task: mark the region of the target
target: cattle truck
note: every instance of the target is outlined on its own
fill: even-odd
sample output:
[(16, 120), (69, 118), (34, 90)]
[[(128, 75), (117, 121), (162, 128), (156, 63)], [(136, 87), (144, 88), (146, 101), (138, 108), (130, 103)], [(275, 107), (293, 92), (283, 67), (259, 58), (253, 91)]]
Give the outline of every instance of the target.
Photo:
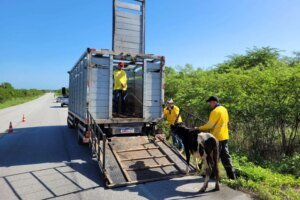
[[(165, 60), (163, 56), (157, 56), (150, 54), (145, 54), (145, 0), (113, 0), (113, 50), (88, 48), (82, 55), (69, 72), (69, 102), (67, 123), (69, 128), (75, 128), (79, 144), (88, 143), (93, 155), (96, 159), (108, 187), (113, 187), (180, 176), (184, 173), (186, 164), (180, 153), (161, 138), (154, 137), (157, 123), (162, 118), (164, 97), (164, 68)], [(114, 86), (113, 73), (119, 62), (125, 63), (125, 71), (127, 75), (127, 80), (126, 112), (120, 116), (113, 113), (113, 90)], [(190, 172), (195, 169), (190, 165)]]

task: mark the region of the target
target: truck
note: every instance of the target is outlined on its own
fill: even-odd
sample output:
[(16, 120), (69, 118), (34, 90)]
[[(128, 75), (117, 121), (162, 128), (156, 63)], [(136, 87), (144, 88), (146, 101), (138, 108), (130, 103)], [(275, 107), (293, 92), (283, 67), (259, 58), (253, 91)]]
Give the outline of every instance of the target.
[[(69, 72), (69, 101), (67, 122), (68, 127), (76, 130), (79, 144), (87, 143), (92, 150), (92, 155), (96, 158), (107, 187), (114, 187), (180, 176), (184, 175), (186, 168), (186, 162), (179, 152), (165, 141), (162, 137), (155, 137), (158, 122), (162, 117), (164, 101), (164, 73), (165, 57), (145, 53), (145, 0), (113, 0), (113, 50), (88, 48), (83, 53)], [(113, 92), (114, 85), (113, 74), (120, 62), (125, 63), (125, 70), (127, 78), (126, 112), (120, 116), (113, 113)], [(191, 172), (196, 171), (193, 167), (189, 166)]]
[(61, 107), (64, 107), (65, 105), (68, 106), (69, 102), (69, 98), (70, 97), (66, 96), (62, 98), (61, 97), (60, 103), (61, 101)]

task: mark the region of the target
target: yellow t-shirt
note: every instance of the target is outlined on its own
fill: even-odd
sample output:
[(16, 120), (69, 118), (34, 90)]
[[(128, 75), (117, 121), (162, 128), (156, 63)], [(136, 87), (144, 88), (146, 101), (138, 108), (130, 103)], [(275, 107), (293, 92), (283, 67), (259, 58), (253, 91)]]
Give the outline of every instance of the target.
[(218, 141), (228, 140), (229, 138), (229, 134), (228, 125), (229, 119), (228, 112), (226, 108), (222, 106), (217, 106), (216, 108), (212, 110), (209, 117), (209, 121), (204, 125), (199, 127), (200, 131), (209, 131), (215, 136)]
[[(174, 105), (172, 109), (170, 110), (169, 111), (167, 107), (165, 108), (164, 109), (164, 116), (167, 120), (170, 125), (174, 125), (176, 119), (179, 113), (180, 109), (176, 106)], [(179, 116), (177, 122), (178, 123), (182, 122), (182, 120), (181, 116)]]
[[(127, 75), (125, 71), (123, 70), (115, 70), (114, 73), (114, 90), (125, 90), (123, 91), (127, 90)], [(122, 83), (124, 86), (126, 87), (122, 87)]]

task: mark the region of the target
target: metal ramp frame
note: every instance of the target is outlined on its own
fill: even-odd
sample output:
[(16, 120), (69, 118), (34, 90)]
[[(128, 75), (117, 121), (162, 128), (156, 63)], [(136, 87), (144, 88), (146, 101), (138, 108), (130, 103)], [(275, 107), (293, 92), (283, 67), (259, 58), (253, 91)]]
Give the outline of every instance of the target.
[[(108, 144), (111, 152), (106, 156), (110, 158), (107, 164), (106, 177), (109, 177), (106, 183), (109, 188), (128, 185), (173, 178), (176, 177), (180, 177), (185, 175), (186, 165), (184, 158), (175, 150), (159, 139), (153, 140), (149, 140), (147, 136), (132, 136), (128, 137), (112, 137)], [(190, 166), (191, 173), (195, 172), (195, 168)]]
[[(124, 186), (128, 185), (161, 180), (184, 176), (186, 168), (186, 162), (183, 156), (175, 149), (170, 146), (164, 141), (161, 139), (156, 138), (150, 139), (146, 136), (113, 137), (108, 139), (94, 120), (88, 111), (88, 130), (91, 134), (89, 139), (93, 154), (96, 158), (101, 171), (106, 182), (106, 186), (109, 188)], [(191, 175), (197, 171), (193, 166), (189, 166)]]

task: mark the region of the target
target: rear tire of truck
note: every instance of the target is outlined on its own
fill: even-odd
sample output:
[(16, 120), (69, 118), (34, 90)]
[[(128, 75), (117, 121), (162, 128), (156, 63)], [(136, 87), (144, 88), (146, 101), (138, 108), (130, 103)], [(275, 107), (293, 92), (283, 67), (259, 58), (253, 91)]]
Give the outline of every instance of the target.
[(83, 140), (80, 133), (80, 130), (77, 130), (77, 141), (79, 145), (83, 145)]

